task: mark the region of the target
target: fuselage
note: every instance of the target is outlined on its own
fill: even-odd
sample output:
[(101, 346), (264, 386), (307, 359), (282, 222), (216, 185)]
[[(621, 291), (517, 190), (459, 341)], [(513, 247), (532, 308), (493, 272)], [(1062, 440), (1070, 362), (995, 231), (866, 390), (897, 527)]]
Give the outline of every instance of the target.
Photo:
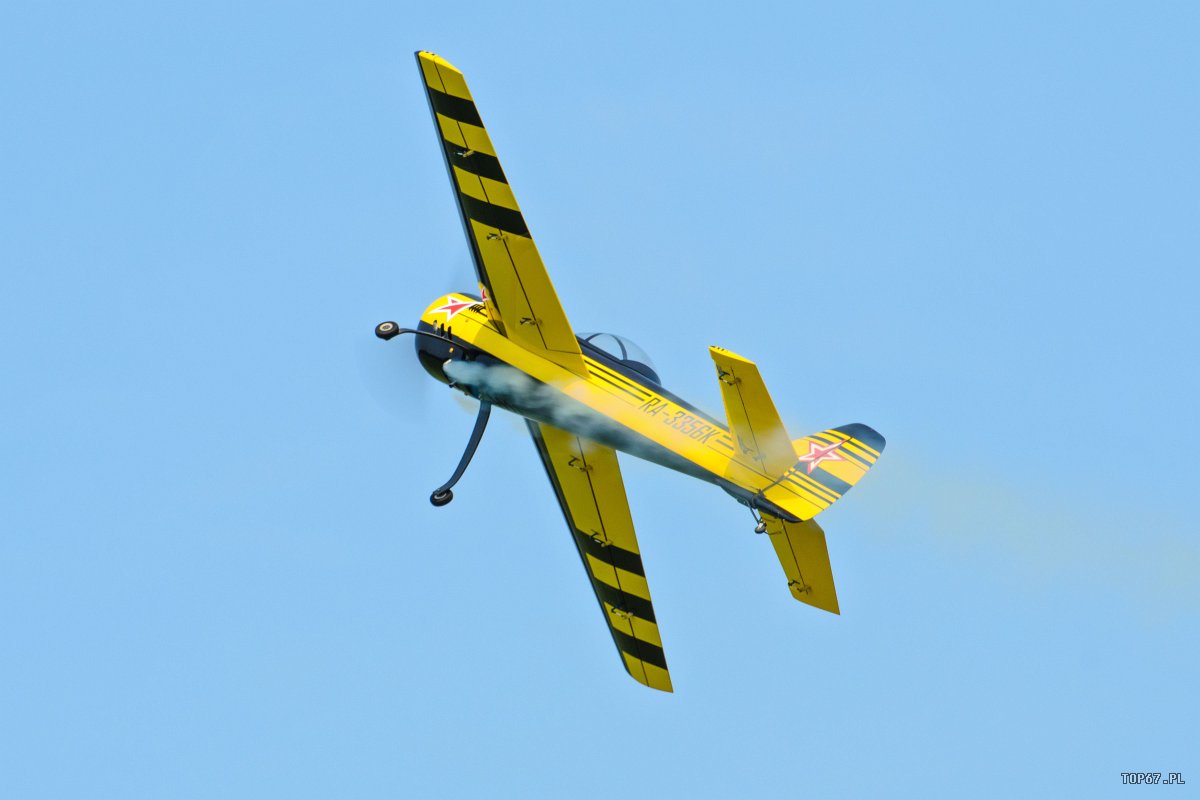
[(585, 378), (509, 340), (493, 324), (482, 301), (462, 292), (439, 298), (420, 316), (419, 331), (445, 334), (441, 340), (419, 335), (416, 344), (418, 358), (431, 375), (471, 396), (535, 421), (549, 424), (620, 451), (720, 486), (741, 502), (759, 507), (788, 520), (795, 516), (769, 502), (760, 493), (778, 478), (758, 472), (731, 458), (738, 444), (724, 425), (651, 380), (642, 370), (632, 369), (585, 341), (579, 340), (589, 375)]

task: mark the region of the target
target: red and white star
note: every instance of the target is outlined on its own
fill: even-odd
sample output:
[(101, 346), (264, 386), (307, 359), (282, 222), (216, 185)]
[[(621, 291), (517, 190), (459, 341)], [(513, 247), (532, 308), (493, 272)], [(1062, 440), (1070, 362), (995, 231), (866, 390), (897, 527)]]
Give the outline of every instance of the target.
[(807, 463), (807, 474), (811, 474), (818, 465), (826, 461), (847, 461), (842, 455), (836, 451), (843, 442), (839, 441), (829, 445), (823, 446), (817, 441), (809, 440), (809, 452), (798, 459), (801, 463)]
[(454, 296), (450, 296), (447, 303), (439, 307), (432, 309), (432, 313), (446, 312), (446, 321), (448, 322), (457, 314), (476, 303), (472, 300), (458, 298)]

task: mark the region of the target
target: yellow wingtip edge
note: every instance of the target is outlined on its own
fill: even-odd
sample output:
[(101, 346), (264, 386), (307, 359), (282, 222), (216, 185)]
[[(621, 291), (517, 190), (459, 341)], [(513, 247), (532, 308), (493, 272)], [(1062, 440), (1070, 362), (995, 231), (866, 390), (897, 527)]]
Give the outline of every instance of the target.
[(441, 66), (462, 74), (457, 68), (445, 59), (432, 52), (426, 51), (417, 51), (416, 55), (418, 59), (429, 61)]

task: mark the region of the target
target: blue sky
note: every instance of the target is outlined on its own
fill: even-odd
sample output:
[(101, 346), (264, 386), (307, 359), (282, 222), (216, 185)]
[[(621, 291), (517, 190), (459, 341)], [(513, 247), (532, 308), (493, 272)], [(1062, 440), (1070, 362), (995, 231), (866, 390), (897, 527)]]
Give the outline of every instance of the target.
[[(0, 794), (11, 797), (1128, 796), (1121, 771), (1180, 772), (1199, 785), (1200, 547), (1192, 514), (1200, 136), (1199, 16), (1192, 4), (732, 4), (467, 4), (11, 3), (0, 10), (0, 199), (3, 517), (0, 557)], [(523, 425), (500, 415), (449, 508), (432, 509), (427, 493), (451, 472), (471, 427), (470, 409), (416, 367), (408, 342), (379, 343), (371, 328), (385, 318), (409, 324), (436, 295), (474, 282), (412, 56), (433, 49), (464, 70), (573, 325), (631, 336), (654, 356), (667, 386), (710, 412), (722, 409), (706, 347), (717, 343), (757, 361), (794, 436), (858, 420), (888, 436), (885, 458), (848, 498), (823, 516), (843, 612), (835, 618), (791, 601), (772, 552), (743, 509), (714, 488), (628, 458), (622, 463), (677, 694), (660, 696), (624, 676)]]

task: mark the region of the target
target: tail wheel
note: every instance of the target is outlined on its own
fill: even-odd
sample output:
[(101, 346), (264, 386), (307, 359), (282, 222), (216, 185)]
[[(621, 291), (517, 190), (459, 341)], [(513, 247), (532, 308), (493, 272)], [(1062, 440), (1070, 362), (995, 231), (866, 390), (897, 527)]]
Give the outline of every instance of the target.
[(430, 499), (431, 504), (436, 507), (441, 507), (450, 503), (453, 499), (453, 492), (449, 489), (448, 489), (431, 494)]

